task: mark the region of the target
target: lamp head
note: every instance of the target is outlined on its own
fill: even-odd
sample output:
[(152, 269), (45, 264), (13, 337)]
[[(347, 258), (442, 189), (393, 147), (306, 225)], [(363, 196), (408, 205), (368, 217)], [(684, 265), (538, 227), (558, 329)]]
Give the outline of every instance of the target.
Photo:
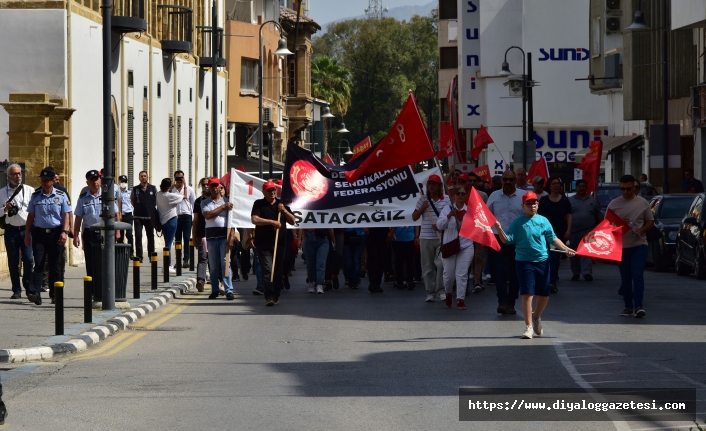
[(280, 56), (293, 55), (293, 53), (287, 48), (287, 44), (284, 38), (280, 38), (278, 44), (278, 48), (275, 52), (275, 55)]
[(346, 129), (345, 125), (342, 121), (341, 126), (338, 131), (338, 133), (349, 133), (349, 130)]
[(498, 72), (498, 76), (508, 77), (509, 76), (513, 75), (509, 68), (509, 64), (506, 60), (502, 63), (502, 67), (500, 72)]
[(329, 106), (326, 106), (324, 109), (324, 114), (323, 112), (322, 118), (332, 118), (336, 117), (332, 114)]
[(351, 147), (346, 148), (348, 149), (347, 152), (343, 153), (346, 155), (352, 155), (353, 153), (350, 148)]
[(644, 14), (640, 8), (635, 13), (633, 23), (625, 29), (632, 31), (645, 31), (650, 30), (650, 27), (646, 25)]

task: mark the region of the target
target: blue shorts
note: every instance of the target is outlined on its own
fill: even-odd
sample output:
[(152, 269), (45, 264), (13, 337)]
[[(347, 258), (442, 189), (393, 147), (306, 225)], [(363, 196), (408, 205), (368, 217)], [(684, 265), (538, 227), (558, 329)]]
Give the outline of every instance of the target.
[(549, 284), (550, 276), (548, 260), (538, 262), (516, 261), (516, 270), (519, 283), (519, 291), (520, 295), (528, 295), (549, 296)]

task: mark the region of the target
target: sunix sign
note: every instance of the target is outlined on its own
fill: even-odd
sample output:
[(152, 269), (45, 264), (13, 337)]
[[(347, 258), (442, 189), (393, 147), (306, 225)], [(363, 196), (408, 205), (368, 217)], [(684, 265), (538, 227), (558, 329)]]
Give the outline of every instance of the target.
[(588, 49), (584, 48), (550, 48), (548, 53), (545, 48), (540, 48), (540, 54), (539, 61), (585, 61), (589, 59), (590, 53)]
[(589, 147), (591, 141), (601, 140), (604, 136), (608, 136), (608, 130), (594, 128), (592, 131), (588, 130), (557, 130), (549, 129), (534, 133), (534, 139), (536, 143), (537, 155), (537, 159), (544, 157), (549, 161), (558, 161), (560, 162), (569, 161), (573, 162), (575, 153)]

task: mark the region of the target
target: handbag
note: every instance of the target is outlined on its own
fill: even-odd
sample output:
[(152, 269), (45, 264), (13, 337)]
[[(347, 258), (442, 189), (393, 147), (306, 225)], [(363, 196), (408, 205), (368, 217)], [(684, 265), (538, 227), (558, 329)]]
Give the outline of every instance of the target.
[[(6, 214), (1, 217), (0, 218), (0, 228), (4, 230), (5, 228), (6, 230), (6, 215), (12, 216), (16, 215), (18, 211), (18, 207), (12, 207)], [(8, 200), (7, 202), (11, 202), (17, 195), (20, 191), (21, 190), (23, 194), (23, 198), (24, 196), (24, 188), (22, 184), (20, 184), (15, 190), (15, 191), (12, 195)], [(8, 213), (13, 212), (13, 215)], [(9, 187), (8, 185), (8, 189), (9, 191)]]
[(152, 225), (154, 226), (154, 230), (158, 233), (161, 233), (163, 229), (163, 224), (162, 226), (161, 220), (159, 216), (159, 212), (156, 208), (155, 210), (151, 216)]
[[(449, 258), (457, 254), (460, 250), (460, 240), (458, 236), (450, 242), (442, 244), (440, 248), (442, 258)], [(456, 224), (460, 226), (457, 216), (454, 216), (456, 220)]]

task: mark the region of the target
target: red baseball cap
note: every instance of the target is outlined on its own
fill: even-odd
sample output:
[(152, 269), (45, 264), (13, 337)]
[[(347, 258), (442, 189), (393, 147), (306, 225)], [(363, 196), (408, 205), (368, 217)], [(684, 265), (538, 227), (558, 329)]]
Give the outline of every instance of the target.
[(213, 177), (208, 179), (208, 185), (220, 185), (220, 180), (217, 178)]
[(429, 176), (428, 181), (439, 183), (442, 183), (442, 181), (440, 177), (438, 175), (434, 174)]
[(275, 184), (281, 186), (283, 184), (283, 180), (279, 179), (277, 179), (276, 181), (275, 179)]
[(525, 193), (522, 198), (522, 202), (524, 203), (529, 200), (538, 200), (536, 193), (530, 191)]
[(276, 185), (274, 182), (270, 181), (265, 181), (267, 182), (263, 183), (262, 189), (263, 191), (272, 189), (276, 189)]
[(465, 181), (470, 181), (470, 178), (468, 174), (464, 173), (461, 174), (457, 176), (458, 180)]

